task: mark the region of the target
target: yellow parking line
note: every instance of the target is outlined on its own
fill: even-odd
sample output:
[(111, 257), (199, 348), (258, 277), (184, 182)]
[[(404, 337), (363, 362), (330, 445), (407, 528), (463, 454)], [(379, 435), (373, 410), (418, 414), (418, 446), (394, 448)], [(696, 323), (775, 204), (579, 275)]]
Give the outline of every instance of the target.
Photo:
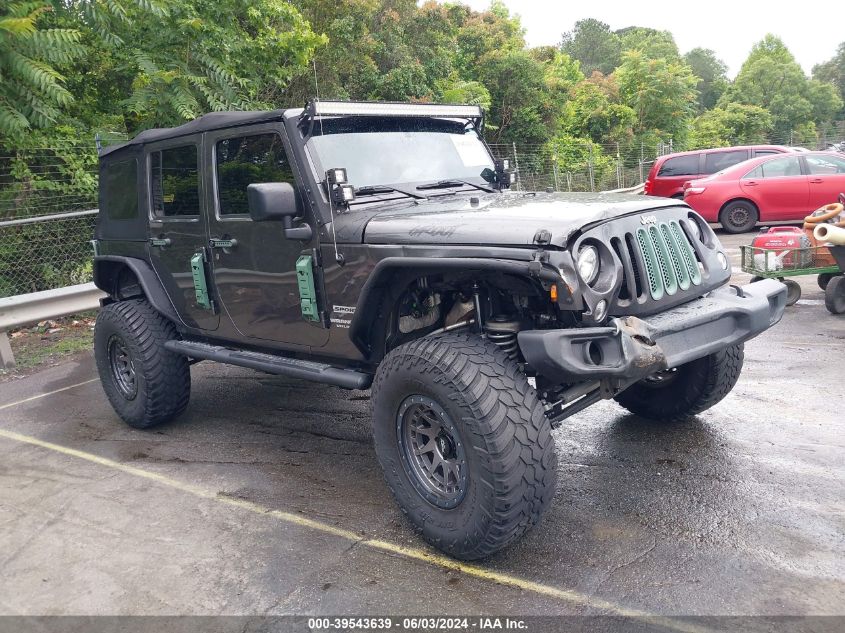
[[(617, 616), (632, 617), (662, 628), (683, 633), (710, 633), (709, 629), (703, 628), (690, 623), (629, 608), (572, 590), (564, 589), (475, 565), (458, 561), (423, 549), (405, 546), (378, 539), (364, 537), (355, 532), (289, 512), (271, 509), (251, 501), (231, 497), (151, 471), (126, 464), (88, 452), (41, 440), (35, 437), (0, 428), (0, 437), (38, 447), (76, 458), (147, 480), (205, 499), (260, 515), (269, 516), (290, 524), (335, 536), (355, 543), (360, 546), (423, 562), (472, 577), (597, 610)], [(7, 408), (90, 383), (95, 379), (1, 406)]]
[(46, 393), (40, 394), (10, 403), (0, 405), (0, 410), (11, 408), (28, 402), (40, 399), (62, 392), (86, 385), (99, 380), (97, 377), (92, 379), (54, 390)]

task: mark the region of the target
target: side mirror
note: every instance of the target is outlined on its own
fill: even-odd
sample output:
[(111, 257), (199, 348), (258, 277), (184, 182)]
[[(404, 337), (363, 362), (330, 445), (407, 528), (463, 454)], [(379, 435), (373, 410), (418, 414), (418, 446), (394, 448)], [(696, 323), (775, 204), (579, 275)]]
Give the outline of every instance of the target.
[(248, 205), (251, 219), (256, 222), (269, 221), (281, 221), (283, 225), (283, 231), (286, 238), (300, 240), (310, 240), (312, 236), (311, 226), (292, 227), (292, 220), (301, 214), (295, 189), (290, 183), (262, 183), (247, 185)]

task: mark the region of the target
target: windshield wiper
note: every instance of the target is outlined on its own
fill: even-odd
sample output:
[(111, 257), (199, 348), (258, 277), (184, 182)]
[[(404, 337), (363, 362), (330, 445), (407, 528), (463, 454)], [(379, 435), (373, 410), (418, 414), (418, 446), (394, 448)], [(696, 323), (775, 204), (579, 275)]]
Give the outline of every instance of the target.
[(369, 185), (356, 188), (355, 191), (356, 196), (359, 195), (372, 195), (376, 194), (397, 192), (416, 199), (422, 199), (424, 196), (391, 186), (379, 185)]
[(463, 180), (451, 179), (441, 180), (429, 183), (426, 183), (416, 186), (416, 190), (427, 190), (449, 188), (463, 186), (469, 186), (488, 192), (492, 192), (492, 189), (482, 185)]

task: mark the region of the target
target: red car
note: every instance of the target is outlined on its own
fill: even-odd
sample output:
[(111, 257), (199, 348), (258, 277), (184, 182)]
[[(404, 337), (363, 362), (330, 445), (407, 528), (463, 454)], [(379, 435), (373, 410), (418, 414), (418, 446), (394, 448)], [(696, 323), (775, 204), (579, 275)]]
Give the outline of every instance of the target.
[(794, 148), (776, 145), (757, 145), (753, 146), (740, 146), (675, 153), (662, 156), (657, 158), (646, 179), (644, 193), (647, 195), (678, 198), (683, 198), (683, 186), (687, 181), (716, 173), (733, 165), (755, 157), (791, 152)]
[(727, 233), (739, 233), (749, 231), (759, 222), (799, 221), (817, 208), (836, 201), (839, 194), (845, 190), (845, 156), (831, 152), (806, 152), (757, 158), (735, 165), (706, 178), (690, 181), (685, 185), (684, 200), (709, 222), (719, 222)]

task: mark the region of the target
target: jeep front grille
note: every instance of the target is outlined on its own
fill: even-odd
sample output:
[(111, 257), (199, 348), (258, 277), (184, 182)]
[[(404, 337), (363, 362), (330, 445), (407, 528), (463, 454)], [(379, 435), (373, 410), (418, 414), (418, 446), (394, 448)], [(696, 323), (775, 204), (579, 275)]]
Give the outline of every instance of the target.
[(667, 295), (671, 296), (701, 284), (702, 276), (695, 250), (679, 222), (674, 220), (650, 225), (611, 239), (611, 245), (623, 264), (623, 282), (619, 297), (622, 303), (650, 298), (657, 301)]

